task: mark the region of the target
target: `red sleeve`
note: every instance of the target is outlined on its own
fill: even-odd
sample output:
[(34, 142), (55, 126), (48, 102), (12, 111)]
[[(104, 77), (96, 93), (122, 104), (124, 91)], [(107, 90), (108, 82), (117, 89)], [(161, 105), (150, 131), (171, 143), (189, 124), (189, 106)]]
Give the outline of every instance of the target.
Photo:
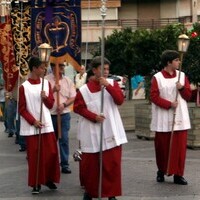
[(160, 97), (160, 94), (156, 78), (154, 76), (151, 82), (150, 94), (150, 98), (151, 102), (152, 102), (158, 106), (165, 109), (170, 109), (171, 107), (171, 102), (165, 99)]
[(78, 92), (75, 98), (73, 110), (74, 110), (74, 112), (86, 118), (91, 121), (96, 122), (96, 116), (98, 115), (88, 110), (84, 100), (81, 93), (79, 92)]
[(191, 99), (192, 95), (192, 91), (191, 90), (189, 81), (187, 77), (185, 75), (185, 82), (184, 89), (180, 91), (179, 91), (183, 99), (186, 99), (184, 100), (189, 101)]
[(116, 81), (114, 81), (114, 85), (113, 86), (109, 84), (106, 88), (107, 91), (109, 92), (113, 99), (115, 103), (115, 104), (120, 105), (124, 102), (124, 96), (121, 89)]
[(49, 83), (49, 96), (45, 99), (43, 101), (46, 107), (50, 109), (53, 107), (54, 103), (55, 99), (54, 101), (53, 93), (50, 82)]
[(31, 125), (33, 125), (36, 120), (31, 114), (32, 113), (29, 113), (26, 107), (26, 101), (24, 92), (24, 88), (22, 84), (19, 89), (19, 114)]

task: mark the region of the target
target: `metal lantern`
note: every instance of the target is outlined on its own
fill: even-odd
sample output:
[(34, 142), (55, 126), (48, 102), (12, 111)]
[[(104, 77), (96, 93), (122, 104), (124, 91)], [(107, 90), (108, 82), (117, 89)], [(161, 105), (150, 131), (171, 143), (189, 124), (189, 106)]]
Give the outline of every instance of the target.
[(190, 41), (189, 37), (185, 34), (183, 34), (179, 36), (178, 39), (178, 51), (183, 53), (187, 52), (189, 45)]
[(49, 44), (45, 43), (41, 44), (38, 48), (39, 54), (39, 58), (40, 58), (42, 62), (47, 62), (45, 63), (49, 62), (50, 57), (52, 49), (52, 48)]
[[(180, 56), (180, 63), (178, 77), (178, 81), (176, 82), (180, 82), (181, 71), (182, 67), (183, 58), (183, 54), (187, 52), (189, 46), (190, 40), (188, 36), (184, 34), (183, 34), (178, 37), (178, 49)], [(171, 154), (173, 138), (174, 132), (174, 128), (176, 121), (175, 122), (176, 118), (176, 107), (173, 112), (172, 128), (170, 139), (169, 150), (168, 156), (167, 173), (165, 174), (170, 175), (169, 171), (170, 167), (171, 159)], [(178, 88), (176, 91), (175, 101), (177, 101), (179, 93)]]

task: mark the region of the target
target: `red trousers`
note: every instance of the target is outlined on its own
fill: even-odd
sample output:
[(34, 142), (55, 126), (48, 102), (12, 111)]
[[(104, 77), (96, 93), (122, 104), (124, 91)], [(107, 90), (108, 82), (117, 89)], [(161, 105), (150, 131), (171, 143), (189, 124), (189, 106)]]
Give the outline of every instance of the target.
[[(186, 157), (187, 139), (187, 130), (183, 130), (185, 131), (175, 131), (173, 134), (171, 149), (170, 154), (170, 160), (169, 169), (168, 173), (171, 175), (174, 174), (179, 176), (183, 176), (184, 172), (185, 162)], [(166, 175), (167, 171), (169, 153), (169, 149), (170, 139), (171, 133), (156, 132), (154, 144), (155, 144), (156, 161), (158, 169), (165, 173)]]

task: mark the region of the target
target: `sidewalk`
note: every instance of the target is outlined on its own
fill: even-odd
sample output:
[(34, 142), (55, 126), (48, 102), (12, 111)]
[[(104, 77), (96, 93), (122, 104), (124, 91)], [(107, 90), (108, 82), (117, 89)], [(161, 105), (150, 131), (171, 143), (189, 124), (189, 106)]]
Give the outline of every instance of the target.
[[(123, 148), (122, 168), (123, 172), (123, 196), (116, 199), (121, 200), (196, 200), (200, 200), (200, 150), (192, 150), (188, 149), (185, 172), (185, 177), (189, 184), (186, 186), (177, 185), (173, 184), (173, 177), (166, 177), (166, 181), (163, 183), (158, 183), (155, 181), (156, 171), (157, 171), (155, 161), (153, 141), (140, 140), (135, 137), (134, 132), (127, 132), (127, 136), (129, 141)], [(27, 185), (27, 172), (26, 153), (18, 151), (19, 147), (14, 142), (14, 138), (8, 138), (6, 133), (3, 132), (3, 124), (1, 121), (0, 126), (0, 200), (31, 200), (35, 199), (50, 200), (82, 200), (83, 191), (79, 186), (78, 163), (73, 161), (72, 154), (70, 157), (70, 165), (72, 170), (72, 174), (61, 174), (61, 182), (58, 186), (58, 191), (49, 191), (44, 185), (42, 188), (42, 193), (36, 196), (31, 195), (31, 189)], [(70, 135), (70, 141), (71, 155), (78, 146), (76, 138), (76, 124), (77, 118), (75, 114), (72, 114), (72, 121)]]

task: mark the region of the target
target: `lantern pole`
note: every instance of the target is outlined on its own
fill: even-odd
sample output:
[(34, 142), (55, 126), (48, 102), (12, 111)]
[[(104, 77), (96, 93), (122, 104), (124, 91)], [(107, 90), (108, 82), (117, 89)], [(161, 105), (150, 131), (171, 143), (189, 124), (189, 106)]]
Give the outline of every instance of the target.
[[(60, 74), (59, 73), (59, 64), (58, 59), (55, 64), (56, 64), (55, 69), (55, 84), (58, 85), (59, 85)], [(58, 111), (57, 116), (57, 129), (58, 137), (60, 140), (61, 136), (61, 115)], [(60, 95), (58, 90), (56, 93), (57, 106), (59, 106), (60, 102)]]
[[(180, 78), (182, 67), (183, 57), (184, 53), (186, 53), (188, 49), (190, 41), (189, 37), (187, 35), (183, 34), (178, 37), (178, 51), (180, 55), (180, 63), (178, 76), (178, 80), (177, 82), (181, 81), (180, 80)], [(173, 140), (174, 129), (176, 116), (176, 107), (174, 110), (172, 124), (172, 129), (170, 137), (169, 151), (168, 156), (167, 171), (167, 175), (170, 175), (169, 171), (170, 169), (171, 156), (171, 152)], [(176, 102), (178, 98), (178, 89), (176, 89), (176, 93), (175, 100)]]
[[(101, 76), (105, 75), (104, 74), (104, 66), (105, 48), (105, 43), (104, 39), (105, 35), (105, 20), (107, 8), (106, 9), (106, 4), (107, 0), (101, 0), (102, 4), (101, 8), (100, 8), (102, 19), (102, 31), (101, 48)], [(100, 143), (99, 160), (99, 180), (98, 195), (98, 199), (101, 200), (102, 188), (102, 162), (103, 157), (102, 153), (103, 139), (103, 123), (101, 123), (100, 132)], [(101, 105), (100, 112), (101, 110), (101, 115), (103, 115), (104, 99), (104, 87), (101, 87)]]
[[(51, 55), (52, 48), (49, 44), (45, 43), (42, 44), (38, 47), (39, 57), (41, 61), (45, 64), (45, 72), (42, 77), (42, 84), (41, 91), (45, 90), (44, 89), (44, 77), (46, 73), (48, 63), (50, 58), (50, 53)], [(38, 183), (39, 175), (40, 162), (41, 146), (41, 128), (39, 129), (38, 146), (37, 158), (36, 175), (36, 187), (39, 191)], [(40, 112), (40, 122), (42, 122), (43, 108), (43, 101), (41, 97)]]

